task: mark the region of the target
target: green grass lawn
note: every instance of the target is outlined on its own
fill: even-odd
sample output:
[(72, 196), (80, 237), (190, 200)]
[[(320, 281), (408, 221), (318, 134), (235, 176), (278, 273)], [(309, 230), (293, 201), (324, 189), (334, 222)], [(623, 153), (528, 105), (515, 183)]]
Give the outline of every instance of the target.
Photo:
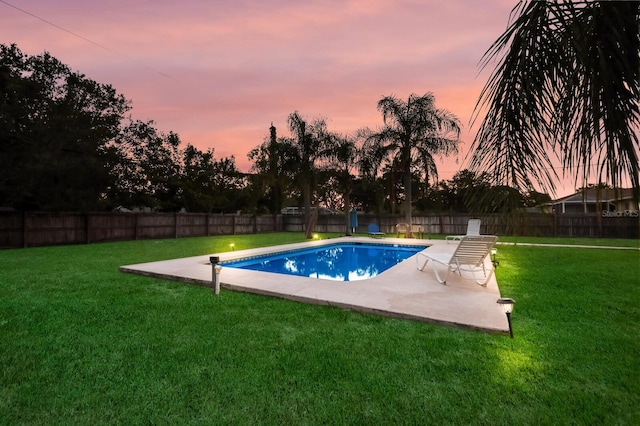
[[(0, 251), (0, 424), (485, 424), (640, 424), (640, 251), (631, 250), (585, 249), (523, 246), (499, 246), (497, 277), (503, 296), (517, 300), (513, 315), (514, 339), (501, 335), (395, 319), (244, 293), (224, 291), (217, 297), (209, 289), (117, 272), (121, 265), (227, 251), (233, 241), (236, 249), (303, 241), (302, 233), (141, 241)], [(618, 240), (596, 240), (601, 245), (629, 244)], [(575, 244), (595, 244), (593, 240), (563, 240)]]

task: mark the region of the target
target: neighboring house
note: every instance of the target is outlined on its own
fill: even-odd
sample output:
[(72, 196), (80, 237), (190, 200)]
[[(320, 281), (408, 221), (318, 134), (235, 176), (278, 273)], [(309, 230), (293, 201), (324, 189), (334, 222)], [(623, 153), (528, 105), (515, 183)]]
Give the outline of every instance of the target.
[(616, 216), (630, 216), (637, 217), (640, 209), (637, 201), (634, 201), (632, 188), (610, 189), (603, 189), (590, 188), (542, 205), (543, 211), (547, 213), (567, 214), (601, 213), (605, 216), (613, 215)]

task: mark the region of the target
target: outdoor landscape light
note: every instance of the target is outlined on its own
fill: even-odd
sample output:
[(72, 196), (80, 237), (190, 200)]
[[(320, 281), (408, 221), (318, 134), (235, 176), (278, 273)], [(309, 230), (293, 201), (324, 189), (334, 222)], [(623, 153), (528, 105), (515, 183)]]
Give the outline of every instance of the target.
[(231, 250), (235, 250), (235, 245), (234, 243), (230, 243), (229, 245), (231, 249)]
[(220, 290), (220, 277), (221, 267), (219, 264), (219, 256), (210, 256), (210, 262), (212, 266), (212, 277), (213, 289), (216, 295), (218, 295)]
[(314, 240), (318, 240), (320, 238), (318, 234), (313, 234), (313, 238)]
[(499, 261), (497, 261), (497, 249), (493, 248), (492, 248), (490, 252), (490, 258), (492, 263), (495, 269), (499, 264)]
[(515, 302), (513, 299), (509, 298), (498, 298), (497, 303), (501, 306), (507, 317), (508, 321), (510, 337), (513, 338), (512, 326), (511, 321), (511, 313), (513, 310)]
[(220, 275), (222, 267), (219, 265), (215, 265), (214, 268), (214, 293), (219, 296), (220, 290)]

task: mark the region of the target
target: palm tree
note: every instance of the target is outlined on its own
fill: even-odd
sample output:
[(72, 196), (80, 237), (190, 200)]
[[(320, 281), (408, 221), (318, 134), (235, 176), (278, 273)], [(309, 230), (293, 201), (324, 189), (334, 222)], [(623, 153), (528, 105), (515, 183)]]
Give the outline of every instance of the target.
[(368, 151), (376, 153), (377, 159), (398, 160), (403, 174), (405, 198), (405, 217), (407, 223), (412, 224), (412, 178), (411, 167), (413, 163), (419, 163), (424, 171), (425, 180), (433, 179), (437, 181), (437, 171), (434, 156), (457, 153), (457, 146), (459, 142), (460, 126), (459, 119), (449, 111), (436, 108), (434, 95), (430, 92), (420, 96), (412, 93), (406, 102), (392, 95), (382, 98), (378, 103), (378, 109), (383, 115), (384, 127), (378, 132), (369, 137), (369, 142), (373, 144), (374, 148), (369, 147)]
[[(288, 126), (294, 138), (294, 144), (297, 149), (298, 168), (297, 179), (302, 190), (304, 211), (304, 216), (305, 224), (309, 224), (311, 208), (312, 189), (314, 185), (316, 170), (316, 161), (322, 151), (327, 139), (326, 121), (324, 119), (316, 118), (310, 124), (296, 111), (289, 115), (288, 120)], [(307, 230), (307, 237), (311, 236), (309, 227)]]
[(269, 210), (273, 213), (279, 213), (287, 196), (291, 191), (291, 184), (299, 163), (297, 150), (291, 138), (278, 137), (276, 128), (272, 123), (269, 129), (269, 136), (265, 138), (262, 144), (252, 149), (246, 156), (255, 163), (251, 166), (251, 172), (256, 173), (253, 177), (253, 183), (258, 193), (268, 201)]
[(484, 88), (476, 105), (473, 122), (482, 112), (486, 113), (473, 144), (469, 166), (474, 171), (488, 171), (497, 185), (508, 185), (530, 190), (536, 187), (554, 193), (554, 181), (558, 179), (551, 160), (555, 153), (562, 163), (563, 175), (575, 174), (575, 185), (585, 187), (590, 179), (617, 187), (626, 182), (632, 182), (636, 198), (640, 197), (640, 146), (638, 137), (640, 86), (640, 2), (586, 1), (535, 1), (519, 3), (512, 11), (513, 20), (507, 29), (485, 54), (481, 63), (482, 68), (498, 59), (497, 65)]
[(326, 160), (325, 167), (335, 178), (342, 191), (344, 205), (345, 235), (351, 235), (350, 222), (351, 194), (353, 189), (354, 173), (357, 167), (361, 152), (358, 147), (357, 136), (341, 135), (331, 133), (328, 138), (328, 142), (324, 150), (319, 155)]

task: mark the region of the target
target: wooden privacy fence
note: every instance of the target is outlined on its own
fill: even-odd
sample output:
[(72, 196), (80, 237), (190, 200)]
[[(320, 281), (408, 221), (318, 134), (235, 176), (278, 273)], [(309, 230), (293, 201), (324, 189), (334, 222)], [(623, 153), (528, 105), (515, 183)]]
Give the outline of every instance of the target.
[[(529, 213), (508, 217), (501, 215), (482, 216), (481, 234), (553, 237), (633, 238), (640, 238), (640, 219), (636, 217), (602, 217), (596, 214), (584, 215)], [(424, 239), (436, 234), (461, 235), (466, 233), (468, 219), (477, 216), (459, 215), (431, 215), (412, 217), (412, 229), (419, 229)], [(368, 223), (377, 223), (381, 231), (391, 235), (396, 235), (396, 224), (406, 222), (402, 216), (360, 214), (358, 218), (357, 234), (367, 234)], [(346, 232), (345, 218), (341, 215), (319, 216), (315, 232)], [(304, 228), (302, 216), (285, 216), (283, 231), (302, 232)]]
[[(305, 232), (303, 217), (298, 215), (265, 215), (261, 216), (183, 213), (60, 213), (40, 212), (34, 213), (0, 212), (0, 248), (11, 248), (133, 240), (261, 233), (285, 231), (294, 232)], [(602, 217), (598, 215), (536, 214), (527, 214), (506, 218), (499, 215), (482, 217), (481, 233), (485, 234), (554, 237), (640, 238), (640, 219), (636, 217)], [(465, 233), (469, 216), (457, 215), (414, 216), (412, 226), (425, 238), (435, 234), (459, 235)], [(377, 223), (381, 231), (391, 235), (396, 235), (396, 224), (404, 222), (404, 218), (399, 216), (360, 214), (358, 218), (359, 225), (355, 234), (366, 234), (368, 223)], [(344, 215), (319, 215), (314, 231), (343, 233), (347, 230)]]
[(68, 244), (86, 244), (100, 242), (204, 236), (261, 233), (278, 231), (282, 229), (282, 215), (262, 216), (205, 214), (173, 213), (57, 213), (39, 212), (37, 213), (0, 213), (0, 248), (42, 246)]

